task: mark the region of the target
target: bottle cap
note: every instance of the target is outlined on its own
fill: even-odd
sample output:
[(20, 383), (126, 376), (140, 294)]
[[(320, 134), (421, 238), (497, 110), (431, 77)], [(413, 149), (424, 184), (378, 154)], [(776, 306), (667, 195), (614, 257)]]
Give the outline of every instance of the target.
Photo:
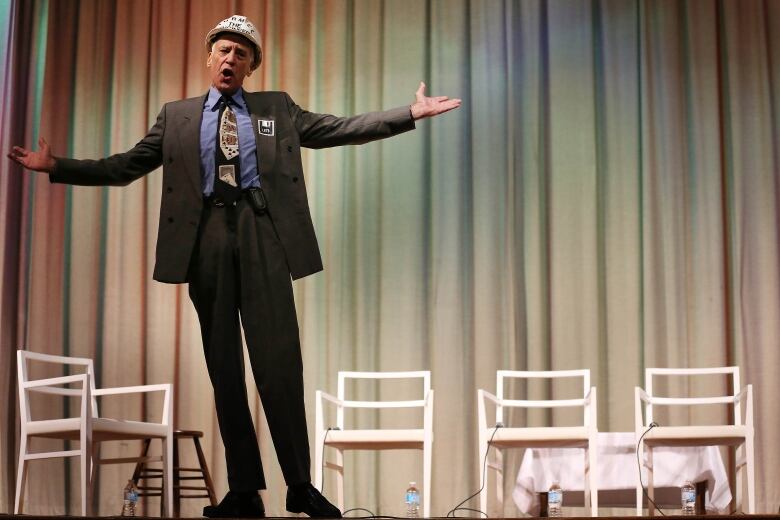
[(413, 487), (416, 486), (416, 482), (414, 481), (410, 481), (409, 485), (411, 486), (409, 487)]

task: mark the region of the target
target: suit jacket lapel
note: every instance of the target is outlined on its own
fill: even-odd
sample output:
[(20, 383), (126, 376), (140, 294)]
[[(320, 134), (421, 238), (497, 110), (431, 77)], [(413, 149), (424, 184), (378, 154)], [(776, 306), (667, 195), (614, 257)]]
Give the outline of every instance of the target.
[(187, 168), (188, 178), (198, 193), (202, 192), (201, 178), (200, 145), (200, 129), (204, 104), (207, 96), (187, 99), (180, 104), (175, 123), (184, 160)]
[[(261, 181), (262, 188), (273, 190), (274, 177), (272, 173), (276, 157), (276, 122), (275, 107), (270, 101), (270, 97), (259, 93), (249, 93), (244, 90), (244, 98), (249, 109), (256, 145), (257, 162)], [(264, 128), (261, 133), (261, 124)]]

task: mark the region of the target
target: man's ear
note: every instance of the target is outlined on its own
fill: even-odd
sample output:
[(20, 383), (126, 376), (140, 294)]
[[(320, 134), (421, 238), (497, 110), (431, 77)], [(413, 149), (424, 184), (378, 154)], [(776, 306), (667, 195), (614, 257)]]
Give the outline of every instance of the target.
[(212, 54), (213, 53), (209, 52), (206, 63), (207, 67), (210, 67), (211, 65), (211, 58)]

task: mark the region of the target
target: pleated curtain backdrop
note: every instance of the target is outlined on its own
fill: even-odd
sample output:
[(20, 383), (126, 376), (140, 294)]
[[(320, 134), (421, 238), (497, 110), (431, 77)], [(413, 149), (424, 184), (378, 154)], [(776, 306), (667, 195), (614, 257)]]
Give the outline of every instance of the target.
[[(589, 368), (599, 392), (599, 428), (607, 432), (633, 429), (633, 386), (642, 385), (644, 368), (737, 365), (756, 391), (758, 511), (775, 513), (780, 505), (780, 423), (776, 395), (780, 392), (778, 220), (780, 213), (780, 2), (772, 0), (653, 1), (649, 0), (364, 1), (0, 0), (2, 39), (2, 151), (46, 137), (58, 155), (92, 159), (128, 149), (146, 133), (164, 102), (204, 94), (209, 83), (203, 37), (216, 22), (236, 12), (255, 20), (264, 40), (264, 63), (245, 85), (248, 90), (286, 90), (304, 109), (346, 115), (409, 104), (419, 81), (425, 79), (430, 93), (463, 98), (461, 110), (419, 123), (417, 130), (381, 143), (304, 153), (309, 198), (326, 268), (324, 272), (296, 283), (311, 439), (314, 389), (335, 390), (337, 370), (430, 370), (436, 392), (433, 511), (439, 517), (480, 486), (476, 438), (476, 388), (495, 389), (495, 370)], [(1, 401), (0, 511), (12, 512), (18, 437), (15, 349), (94, 357), (101, 386), (175, 382), (176, 427), (204, 430), (207, 456), (220, 496), (227, 488), (222, 449), (196, 320), (185, 287), (151, 281), (161, 185), (159, 171), (123, 189), (57, 186), (4, 160), (0, 164), (0, 285), (0, 383), (8, 398)], [(415, 452), (348, 455), (346, 505), (392, 515), (402, 514), (402, 494), (409, 480), (422, 481), (421, 459)], [(78, 464), (53, 461), (32, 464), (27, 513), (76, 515), (79, 505)], [(284, 514), (284, 485), (250, 373), (246, 375), (269, 485), (265, 500), (268, 514)], [(103, 467), (98, 494), (100, 515), (118, 514), (129, 466)], [(138, 400), (105, 405), (104, 414), (149, 415), (155, 404)], [(127, 443), (104, 449), (104, 455), (136, 454), (138, 445)], [(520, 461), (517, 453), (508, 459), (507, 492)], [(182, 514), (198, 516), (203, 503), (186, 501)], [(547, 424), (550, 415), (530, 415), (530, 424)], [(334, 481), (327, 479), (325, 494), (335, 498)], [(519, 515), (509, 500), (503, 514)], [(669, 419), (690, 420), (685, 411)]]

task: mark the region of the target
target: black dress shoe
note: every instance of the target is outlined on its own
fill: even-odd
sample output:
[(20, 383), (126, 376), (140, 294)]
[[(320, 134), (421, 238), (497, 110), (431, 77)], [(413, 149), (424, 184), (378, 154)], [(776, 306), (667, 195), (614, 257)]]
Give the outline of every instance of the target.
[(288, 512), (295, 513), (306, 513), (309, 517), (320, 518), (342, 518), (341, 512), (333, 505), (315, 488), (309, 483), (305, 483), (287, 487), (286, 508)]
[(255, 492), (240, 493), (229, 491), (220, 503), (216, 506), (206, 506), (203, 510), (203, 516), (210, 518), (265, 518), (264, 507), (260, 496)]

